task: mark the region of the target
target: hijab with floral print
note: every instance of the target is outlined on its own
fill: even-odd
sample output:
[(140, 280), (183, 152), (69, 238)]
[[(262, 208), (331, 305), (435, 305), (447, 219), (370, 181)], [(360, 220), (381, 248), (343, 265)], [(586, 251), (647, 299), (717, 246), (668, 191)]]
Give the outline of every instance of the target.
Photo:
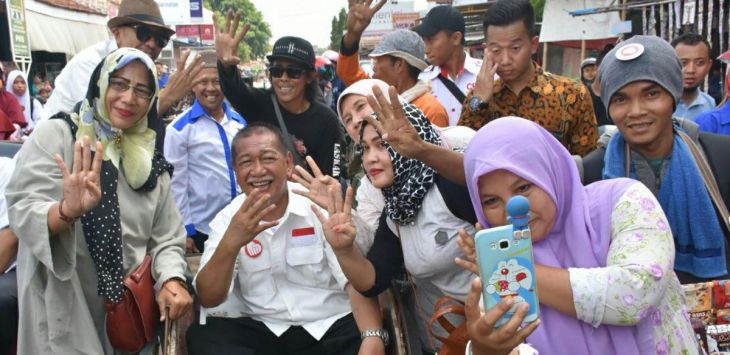
[[(133, 48), (120, 48), (109, 54), (95, 70), (92, 76), (86, 98), (82, 102), (79, 111), (71, 115), (72, 121), (79, 127), (76, 136), (77, 140), (85, 136), (89, 136), (92, 142), (98, 140), (103, 144), (104, 160), (109, 160), (118, 169), (122, 171), (129, 185), (134, 189), (138, 189), (144, 185), (150, 177), (155, 150), (156, 132), (149, 126), (152, 121), (157, 119), (157, 113), (156, 109), (159, 90), (155, 64), (145, 53)], [(106, 107), (106, 94), (112, 74), (134, 61), (138, 61), (144, 64), (150, 76), (150, 84), (154, 94), (150, 101), (144, 116), (130, 128), (122, 130), (112, 126)]]

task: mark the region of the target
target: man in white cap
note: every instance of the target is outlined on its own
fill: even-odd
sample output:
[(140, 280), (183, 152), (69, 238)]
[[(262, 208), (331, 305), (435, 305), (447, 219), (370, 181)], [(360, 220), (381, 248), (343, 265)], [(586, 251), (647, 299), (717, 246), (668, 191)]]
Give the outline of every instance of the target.
[[(117, 48), (126, 47), (136, 48), (148, 54), (155, 61), (162, 50), (168, 43), (174, 31), (165, 25), (158, 4), (153, 0), (123, 0), (119, 7), (117, 16), (110, 19), (107, 24), (114, 38), (98, 43), (81, 51), (69, 61), (55, 81), (56, 86), (45, 107), (46, 119), (60, 112), (70, 113), (76, 104), (82, 100), (87, 91), (90, 77), (93, 71), (103, 58)], [(192, 80), (202, 68), (198, 60), (192, 63), (188, 68), (180, 67), (178, 71), (170, 77), (165, 89), (160, 92), (158, 103), (158, 113), (164, 113), (176, 102), (192, 89), (193, 84)]]
[[(431, 94), (431, 83), (418, 79), (421, 72), (428, 67), (424, 59), (425, 45), (422, 39), (414, 32), (407, 30), (397, 30), (384, 36), (382, 40), (369, 55), (373, 60), (373, 78), (383, 80), (388, 84), (395, 87), (401, 97), (419, 108), (434, 125), (444, 127), (449, 125), (449, 117), (444, 107), (435, 96)], [(369, 25), (374, 14), (385, 4), (386, 0), (381, 0), (372, 9), (366, 4), (355, 4), (351, 2), (347, 20), (347, 31), (343, 37), (340, 48), (340, 55), (336, 73), (348, 86), (370, 76), (359, 66), (359, 43), (363, 32)]]

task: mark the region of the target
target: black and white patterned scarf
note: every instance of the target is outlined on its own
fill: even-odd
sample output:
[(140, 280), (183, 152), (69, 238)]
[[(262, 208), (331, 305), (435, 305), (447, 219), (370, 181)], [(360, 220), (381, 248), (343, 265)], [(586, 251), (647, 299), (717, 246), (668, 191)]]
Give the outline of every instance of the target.
[[(434, 170), (420, 161), (402, 156), (385, 141), (387, 150), (391, 158), (394, 172), (394, 183), (389, 187), (382, 189), (385, 200), (385, 212), (393, 221), (401, 225), (410, 224), (414, 222), (417, 214), (421, 207), (423, 199), (434, 181)], [(406, 117), (417, 131), (420, 138), (429, 143), (441, 146), (441, 140), (440, 136), (425, 116), (422, 111), (412, 104), (404, 103), (403, 108)], [(364, 151), (360, 148), (360, 157)]]

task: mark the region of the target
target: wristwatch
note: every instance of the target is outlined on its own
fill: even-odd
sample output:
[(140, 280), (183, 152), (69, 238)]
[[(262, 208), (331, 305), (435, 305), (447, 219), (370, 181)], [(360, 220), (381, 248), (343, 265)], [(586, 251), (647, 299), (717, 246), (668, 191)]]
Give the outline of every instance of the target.
[(486, 107), (487, 103), (480, 97), (475, 95), (474, 94), (468, 102), (468, 107), (473, 111), (477, 111), (482, 109)]
[(367, 337), (377, 337), (381, 338), (386, 347), (389, 343), (389, 334), (387, 330), (383, 329), (369, 329), (361, 332), (361, 340), (363, 340)]

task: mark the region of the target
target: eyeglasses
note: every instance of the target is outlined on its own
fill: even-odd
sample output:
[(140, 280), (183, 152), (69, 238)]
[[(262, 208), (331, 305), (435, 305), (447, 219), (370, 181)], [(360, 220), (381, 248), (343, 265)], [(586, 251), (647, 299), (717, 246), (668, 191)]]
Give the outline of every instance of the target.
[(160, 48), (164, 48), (168, 44), (170, 37), (169, 35), (154, 30), (148, 26), (139, 24), (137, 24), (130, 26), (135, 30), (137, 39), (143, 43), (147, 42), (150, 38), (154, 37), (156, 45)]
[(123, 93), (132, 88), (134, 95), (138, 98), (142, 99), (149, 100), (153, 97), (154, 93), (150, 88), (143, 86), (136, 86), (132, 87), (126, 79), (111, 77), (109, 83), (109, 88), (113, 90), (118, 93)]
[(307, 71), (303, 68), (297, 67), (283, 67), (278, 65), (269, 68), (268, 70), (272, 77), (277, 78), (281, 78), (285, 72), (290, 79), (298, 79)]

